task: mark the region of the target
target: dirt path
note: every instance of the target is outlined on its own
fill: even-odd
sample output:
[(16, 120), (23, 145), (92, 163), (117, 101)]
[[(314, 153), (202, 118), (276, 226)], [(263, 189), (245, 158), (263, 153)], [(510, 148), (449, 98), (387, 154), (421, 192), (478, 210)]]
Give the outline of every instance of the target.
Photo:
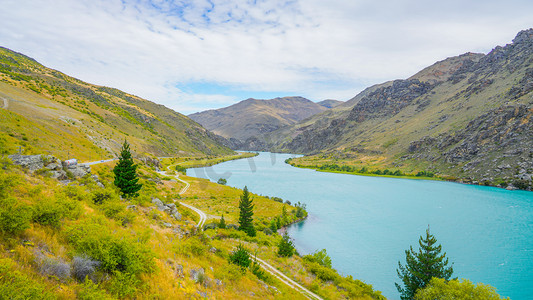
[(198, 214), (199, 214), (200, 218), (199, 223), (198, 221), (197, 227), (201, 232), (203, 229), (203, 227), (207, 218), (207, 216), (204, 212), (197, 208), (188, 204), (182, 202), (178, 202), (181, 203), (179, 204), (186, 207), (194, 211)]
[(6, 109), (7, 110), (9, 106), (9, 103), (7, 99), (5, 98), (0, 98), (2, 99), (4, 104), (3, 105), (3, 109)]
[(275, 277), (290, 287), (296, 290), (302, 294), (309, 299), (316, 299), (323, 300), (321, 297), (308, 290), (304, 287), (297, 283), (263, 260), (259, 258), (255, 257), (255, 258), (262, 268)]
[[(185, 184), (185, 185), (179, 193), (181, 195), (185, 193), (188, 189), (190, 186), (190, 184), (184, 180), (183, 181), (180, 177), (179, 179), (179, 172), (177, 172), (174, 176), (177, 180)], [(167, 165), (167, 170), (170, 171), (171, 171), (170, 168), (175, 165), (169, 165), (168, 167)], [(161, 174), (165, 174), (167, 177), (166, 172), (160, 172)]]
[[(321, 297), (315, 294), (291, 279), (281, 272), (263, 260), (259, 258), (255, 257), (255, 258), (261, 267), (270, 274), (278, 279), (283, 283), (293, 289), (299, 292), (308, 299), (312, 299), (323, 300)], [(182, 202), (178, 202), (182, 205), (196, 212), (200, 217), (197, 226), (201, 231), (207, 219), (207, 215), (201, 210), (191, 205)], [(177, 175), (173, 175), (176, 179), (185, 184), (185, 186), (179, 193), (180, 195), (186, 192), (190, 185), (188, 182), (180, 178), (178, 173)], [(95, 162), (85, 163), (86, 165), (91, 164), (96, 164), (114, 160), (112, 159), (110, 160), (104, 160)], [(160, 174), (167, 176), (166, 171), (159, 171)], [(166, 169), (170, 171), (170, 165)]]
[[(306, 298), (311, 299), (323, 300), (321, 297), (308, 290), (304, 287), (294, 281), (263, 260), (259, 258), (255, 257), (260, 266), (266, 271), (275, 277), (288, 286), (304, 295)], [(199, 209), (191, 205), (180, 202), (180, 204), (194, 211), (200, 215), (200, 220), (197, 227), (201, 228), (204, 224), (207, 217), (205, 213)]]

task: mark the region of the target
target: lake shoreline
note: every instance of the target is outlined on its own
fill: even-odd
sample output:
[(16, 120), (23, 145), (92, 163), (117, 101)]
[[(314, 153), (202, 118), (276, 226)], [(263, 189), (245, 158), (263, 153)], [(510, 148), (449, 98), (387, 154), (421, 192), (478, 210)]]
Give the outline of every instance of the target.
[(308, 169), (314, 170), (318, 172), (331, 173), (343, 174), (360, 176), (373, 177), (392, 178), (401, 179), (424, 180), (441, 181), (450, 182), (467, 185), (480, 186), (486, 186), (491, 187), (498, 188), (510, 191), (525, 191), (532, 192), (532, 190), (518, 188), (512, 185), (509, 185), (506, 187), (488, 184), (489, 185), (478, 182), (459, 178), (449, 178), (437, 176), (433, 177), (410, 175), (402, 175), (398, 176), (394, 175), (388, 175), (368, 173), (351, 172), (347, 171), (335, 170), (320, 169), (316, 166), (305, 166), (293, 164), (286, 162), (288, 164), (292, 166), (297, 168)]

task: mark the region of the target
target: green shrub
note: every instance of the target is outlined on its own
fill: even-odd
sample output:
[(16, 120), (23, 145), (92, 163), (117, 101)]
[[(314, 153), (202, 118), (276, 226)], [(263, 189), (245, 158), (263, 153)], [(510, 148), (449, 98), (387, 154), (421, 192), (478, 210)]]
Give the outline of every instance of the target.
[(60, 198), (45, 198), (37, 201), (36, 205), (33, 208), (33, 214), (32, 221), (39, 224), (43, 225), (47, 225), (58, 229), (61, 225), (61, 221), (65, 218), (76, 219), (80, 216), (81, 212), (81, 207), (79, 202), (66, 198), (58, 197)]
[(508, 298), (504, 298), (498, 295), (494, 287), (482, 283), (474, 284), (468, 280), (463, 279), (460, 281), (456, 279), (452, 280), (448, 280), (437, 278), (432, 278), (429, 284), (425, 287), (418, 290), (417, 291), (414, 298), (417, 300), (437, 300), (454, 299), (477, 300), (491, 300), (510, 299)]
[(111, 219), (118, 221), (122, 226), (126, 226), (129, 224), (133, 223), (136, 216), (132, 211), (126, 209), (126, 205), (124, 203), (116, 201), (112, 201), (114, 202), (109, 202), (101, 206), (103, 210), (105, 216)]
[(67, 239), (74, 247), (76, 251), (81, 254), (85, 254), (96, 260), (101, 261), (101, 268), (105, 271), (111, 272), (118, 271), (136, 275), (147, 272), (152, 272), (155, 266), (153, 258), (156, 257), (149, 247), (141, 242), (135, 237), (127, 235), (123, 232), (111, 233), (104, 222), (100, 220), (91, 220), (67, 229), (66, 232)]
[(92, 197), (93, 203), (98, 205), (102, 204), (107, 201), (114, 198), (118, 198), (114, 192), (110, 189), (101, 189), (103, 190), (98, 190), (93, 193)]
[(326, 267), (331, 268), (331, 259), (327, 254), (326, 249), (323, 249), (319, 251), (318, 250), (313, 253), (314, 254), (305, 255), (302, 259), (312, 262), (314, 262)]
[(102, 210), (103, 210), (105, 216), (109, 218), (114, 219), (121, 213), (125, 211), (125, 206), (123, 203), (112, 201), (114, 202), (109, 202), (102, 206)]
[(142, 288), (142, 281), (132, 274), (128, 273), (124, 273), (116, 270), (113, 274), (114, 275), (110, 282), (109, 291), (114, 295), (120, 298), (130, 298), (137, 293), (138, 290)]
[(27, 205), (20, 202), (13, 198), (9, 197), (10, 198), (0, 198), (0, 232), (5, 234), (12, 235), (17, 235), (21, 233), (30, 227), (30, 221), (32, 217), (32, 212), (31, 208)]
[(185, 167), (178, 165), (176, 165), (175, 168), (176, 171), (181, 173), (186, 174), (187, 169)]
[(239, 266), (244, 270), (249, 267), (252, 262), (249, 252), (242, 244), (237, 245), (237, 249), (232, 252), (229, 256), (229, 262)]
[(38, 282), (16, 269), (16, 265), (14, 261), (8, 258), (0, 259), (0, 298), (3, 299), (57, 299), (55, 295), (47, 290), (45, 286), (39, 282)]
[(325, 281), (331, 281), (336, 282), (340, 277), (341, 276), (337, 274), (335, 270), (323, 266), (315, 262), (311, 262), (307, 261), (306, 264), (308, 270), (312, 273), (316, 275), (320, 280)]
[(202, 241), (197, 237), (191, 237), (184, 240), (181, 240), (178, 244), (175, 249), (176, 253), (184, 255), (188, 257), (195, 256), (202, 256), (206, 253), (208, 249), (208, 245), (206, 242)]
[(98, 284), (92, 283), (94, 282), (90, 280), (86, 280), (81, 287), (81, 288), (77, 293), (77, 299), (84, 300), (92, 300), (97, 299), (108, 300), (115, 299), (115, 298), (107, 294), (104, 290), (100, 288)]
[(19, 176), (12, 174), (7, 174), (3, 172), (5, 171), (0, 171), (0, 199), (5, 198), (8, 196), (8, 192), (17, 184), (22, 180)]
[(89, 199), (89, 195), (85, 189), (83, 187), (75, 185), (69, 185), (65, 187), (63, 191), (68, 198), (75, 200), (82, 201), (88, 199)]
[(529, 181), (520, 179), (517, 179), (512, 182), (513, 186), (517, 187), (517, 188), (522, 190), (526, 190), (531, 186)]

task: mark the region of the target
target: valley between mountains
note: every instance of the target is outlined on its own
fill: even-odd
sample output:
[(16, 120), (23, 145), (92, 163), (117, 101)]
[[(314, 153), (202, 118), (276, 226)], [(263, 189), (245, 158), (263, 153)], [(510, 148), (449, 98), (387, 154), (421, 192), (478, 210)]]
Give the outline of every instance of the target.
[[(351, 99), (320, 112), (301, 106), (301, 98), (285, 98), (261, 101), (249, 99), (230, 107), (190, 115), (196, 121), (226, 138), (225, 144), (234, 149), (282, 152), (306, 154), (306, 156), (292, 161), (292, 165), (325, 170), (377, 175), (399, 172), (404, 175), (434, 173), (438, 178), (461, 182), (531, 190), (533, 168), (533, 29), (520, 31), (510, 45), (496, 46), (489, 54), (467, 53), (440, 61), (405, 79), (398, 79), (369, 87)], [(308, 109), (308, 117), (298, 120), (292, 119), (274, 124), (267, 118), (275, 111), (269, 103), (283, 101), (294, 109)], [(239, 116), (239, 129), (230, 129), (227, 124), (236, 124), (230, 116)], [(263, 109), (251, 110), (247, 108), (252, 102)], [(261, 130), (246, 131), (250, 126)], [(243, 136), (242, 129), (250, 134)]]
[[(277, 231), (308, 216), (305, 204), (251, 192), (253, 234), (243, 231), (243, 203), (248, 188), (227, 186), (224, 178), (204, 179), (186, 176), (187, 168), (208, 166), (230, 160), (253, 157), (256, 153), (238, 153), (234, 150), (285, 152), (305, 155), (285, 161), (293, 166), (324, 171), (376, 176), (404, 176), (497, 186), (509, 189), (532, 190), (533, 169), (533, 29), (520, 31), (511, 44), (496, 47), (487, 54), (468, 53), (442, 60), (405, 79), (398, 79), (369, 87), (346, 102), (330, 99), (318, 102), (296, 96), (266, 100), (248, 99), (226, 108), (201, 112), (187, 116), (161, 105), (117, 89), (88, 83), (42, 65), (30, 57), (6, 48), (0, 48), (0, 258), (0, 298), (19, 299), (385, 299), (369, 282), (341, 274), (331, 267), (331, 260), (325, 250), (305, 255), (298, 254), (288, 236), (283, 236)], [(128, 196), (117, 187), (115, 167), (126, 146), (131, 147), (134, 181), (143, 188)], [(91, 166), (79, 162), (98, 161)]]

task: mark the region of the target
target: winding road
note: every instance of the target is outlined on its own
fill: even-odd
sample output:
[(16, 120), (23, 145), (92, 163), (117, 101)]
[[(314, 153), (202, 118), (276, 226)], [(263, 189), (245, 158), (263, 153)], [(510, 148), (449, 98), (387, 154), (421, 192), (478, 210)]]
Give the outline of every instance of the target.
[[(252, 259), (255, 259), (264, 270), (291, 288), (299, 292), (308, 299), (312, 299), (323, 300), (321, 297), (315, 294), (296, 282), (291, 279), (268, 263), (263, 260), (256, 257)], [(179, 201), (180, 205), (187, 207), (195, 212), (201, 217), (196, 227), (202, 230), (206, 220), (207, 216), (203, 211), (191, 205)], [(189, 183), (179, 178), (179, 174), (173, 176), (178, 180), (186, 184), (186, 185), (179, 193), (180, 195), (186, 192), (190, 185)], [(166, 172), (160, 171), (159, 173), (168, 176)], [(170, 171), (170, 165), (166, 169)]]
[(197, 229), (198, 227), (201, 232), (203, 229), (203, 227), (207, 218), (207, 216), (204, 212), (197, 208), (188, 204), (182, 202), (178, 202), (181, 203), (179, 204), (186, 207), (196, 212), (200, 217), (200, 219), (197, 225)]
[[(304, 287), (288, 277), (277, 269), (260, 258), (254, 257), (254, 258), (263, 269), (286, 285), (302, 294), (302, 295), (308, 299), (322, 300), (324, 299), (310, 291)], [(191, 205), (179, 201), (179, 204), (192, 210), (197, 213), (201, 217), (196, 227), (203, 231), (203, 227), (207, 219), (207, 215), (201, 210)], [(181, 182), (185, 184), (185, 186), (179, 193), (180, 195), (186, 192), (190, 186), (188, 182), (180, 178), (178, 174), (172, 176)], [(112, 161), (117, 159), (109, 159), (108, 160), (94, 161), (96, 162), (81, 163), (87, 165), (92, 165)], [(168, 176), (165, 170), (157, 172), (163, 175)], [(170, 165), (166, 169), (170, 171)]]

